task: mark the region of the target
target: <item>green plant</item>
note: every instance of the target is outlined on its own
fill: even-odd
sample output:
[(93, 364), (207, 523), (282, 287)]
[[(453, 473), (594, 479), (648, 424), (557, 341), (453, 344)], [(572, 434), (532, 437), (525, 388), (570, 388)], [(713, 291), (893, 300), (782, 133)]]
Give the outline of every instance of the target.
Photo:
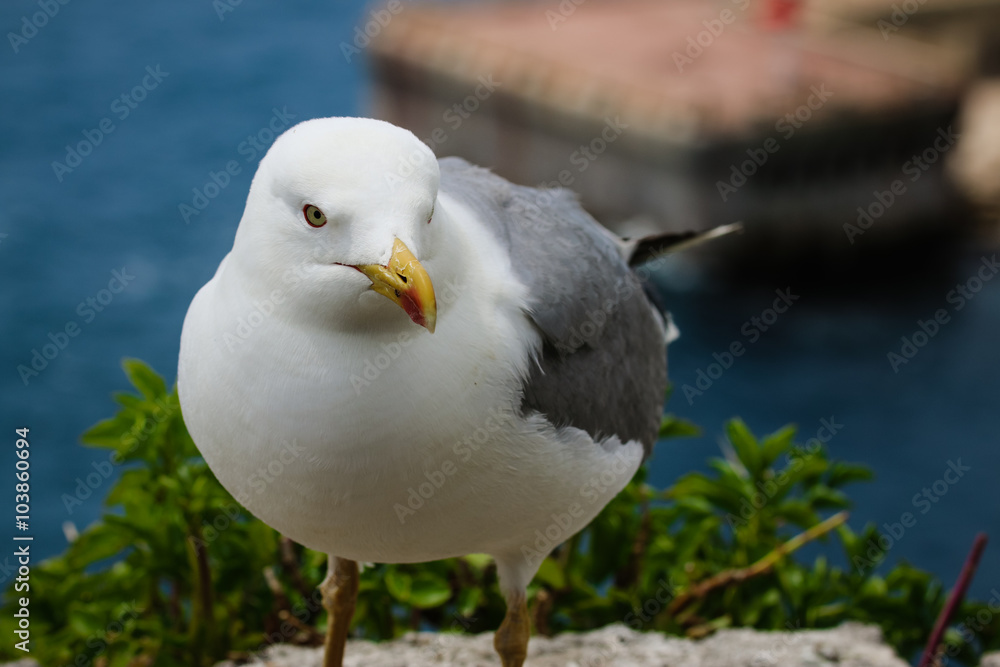
[[(647, 485), (642, 472), (588, 527), (547, 557), (529, 591), (536, 632), (547, 634), (622, 622), (636, 629), (700, 636), (727, 625), (772, 629), (828, 627), (850, 619), (881, 625), (888, 642), (909, 656), (925, 641), (943, 601), (943, 587), (930, 575), (903, 562), (884, 576), (854, 564), (870, 562), (870, 544), (880, 536), (872, 525), (855, 534), (846, 524), (844, 486), (872, 477), (864, 467), (829, 460), (822, 446), (796, 446), (792, 427), (758, 440), (738, 419), (726, 426), (731, 455), (710, 462), (710, 473), (689, 473), (664, 492)], [(183, 424), (177, 394), (143, 363), (128, 359), (124, 370), (139, 393), (115, 395), (119, 413), (83, 434), (85, 444), (107, 450), (111, 464), (120, 464), (123, 471), (105, 501), (110, 510), (58, 556), (32, 570), (32, 620), (34, 656), (45, 665), (124, 667), (128, 665), (206, 666), (226, 657), (246, 656), (276, 641), (319, 644), (325, 617), (316, 588), (325, 571), (325, 556), (292, 544), (243, 510), (219, 484), (203, 462)], [(505, 611), (490, 558), (472, 556), (418, 565), (374, 565), (363, 571), (354, 626), (356, 635), (385, 640), (411, 629), (481, 632), (496, 629)], [(989, 622), (951, 632), (950, 639), (966, 660), (1000, 642), (1000, 617), (991, 613)], [(837, 537), (844, 567), (821, 553), (808, 564), (790, 553), (804, 543)], [(665, 438), (697, 434), (697, 428), (668, 414), (660, 434)], [(965, 603), (959, 620), (986, 609), (982, 603)], [(0, 618), (1, 632), (13, 630), (10, 606)], [(4, 644), (0, 658), (20, 657)]]

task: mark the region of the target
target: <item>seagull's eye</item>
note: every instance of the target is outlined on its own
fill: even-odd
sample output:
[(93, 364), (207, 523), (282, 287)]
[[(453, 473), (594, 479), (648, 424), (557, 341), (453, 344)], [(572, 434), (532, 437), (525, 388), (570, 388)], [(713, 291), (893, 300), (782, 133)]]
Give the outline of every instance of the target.
[(434, 209), (432, 206), (432, 209), (427, 221), (428, 225), (431, 222), (434, 214)]
[(327, 223), (327, 217), (319, 208), (313, 205), (306, 205), (303, 209), (306, 222), (313, 227), (321, 227)]

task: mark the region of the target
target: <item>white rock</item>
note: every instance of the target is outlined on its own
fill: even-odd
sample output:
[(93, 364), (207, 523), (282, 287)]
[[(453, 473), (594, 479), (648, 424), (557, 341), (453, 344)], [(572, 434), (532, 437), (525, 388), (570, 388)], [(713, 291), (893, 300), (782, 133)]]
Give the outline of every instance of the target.
[[(883, 642), (878, 628), (854, 623), (846, 623), (835, 629), (786, 632), (761, 632), (744, 629), (722, 630), (704, 640), (695, 641), (651, 633), (637, 633), (621, 625), (610, 626), (587, 633), (567, 633), (551, 638), (533, 637), (529, 645), (528, 667), (824, 667), (907, 667), (907, 663), (901, 659)], [(346, 667), (496, 667), (500, 664), (492, 646), (492, 633), (473, 636), (425, 633), (411, 633), (395, 641), (378, 643), (356, 640), (349, 641), (344, 662)], [(273, 667), (321, 667), (322, 650), (277, 645), (267, 653), (264, 660), (249, 664)], [(226, 662), (218, 667), (234, 667), (234, 663)]]

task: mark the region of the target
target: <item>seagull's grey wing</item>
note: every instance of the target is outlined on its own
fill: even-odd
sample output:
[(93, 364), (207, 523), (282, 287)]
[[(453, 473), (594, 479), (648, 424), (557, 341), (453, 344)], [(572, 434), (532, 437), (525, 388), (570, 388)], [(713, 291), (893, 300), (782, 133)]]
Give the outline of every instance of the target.
[(648, 456), (657, 437), (666, 383), (666, 353), (663, 322), (647, 299), (641, 283), (628, 266), (612, 236), (581, 208), (572, 192), (564, 190), (542, 190), (518, 186), (458, 158), (440, 159), (442, 192), (469, 206), (509, 251), (514, 271), (530, 291), (529, 315), (542, 334), (545, 347), (524, 387), (523, 408), (543, 413), (556, 426), (570, 425), (586, 431), (595, 438), (616, 435), (623, 441), (641, 440)]

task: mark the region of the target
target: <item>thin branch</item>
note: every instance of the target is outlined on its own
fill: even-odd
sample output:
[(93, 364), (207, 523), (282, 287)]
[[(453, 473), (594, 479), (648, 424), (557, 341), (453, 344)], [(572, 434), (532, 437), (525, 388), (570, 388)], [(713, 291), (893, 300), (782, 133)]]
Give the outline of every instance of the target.
[(197, 535), (199, 539), (193, 542), (196, 557), (197, 569), (197, 577), (198, 599), (204, 615), (204, 622), (209, 626), (213, 625), (213, 594), (210, 565), (208, 559), (207, 548)]
[(295, 544), (288, 536), (280, 535), (280, 559), (283, 567), (288, 574), (295, 588), (303, 597), (307, 601), (311, 596), (313, 587), (308, 586), (305, 582), (300, 569), (298, 560), (295, 550)]
[(292, 639), (293, 643), (310, 646), (319, 646), (323, 644), (324, 640), (324, 635), (318, 631), (315, 627), (304, 623), (296, 617), (287, 609), (284, 609), (279, 612), (279, 618), (283, 621), (287, 622), (298, 630), (300, 634)]
[(961, 571), (955, 586), (938, 616), (918, 667), (930, 667), (938, 654), (938, 649), (951, 617), (961, 603), (974, 575), (988, 540), (986, 533), (978, 533)]
[(274, 597), (274, 608), (276, 614), (280, 614), (281, 610), (290, 608), (291, 604), (274, 570), (273, 566), (268, 566), (263, 569), (263, 574), (266, 582)]
[(641, 504), (641, 515), (640, 524), (631, 548), (628, 562), (623, 570), (619, 571), (616, 576), (615, 586), (623, 589), (633, 587), (640, 579), (642, 572), (642, 564), (651, 536), (651, 529), (652, 519), (650, 511), (648, 494), (643, 487), (640, 491), (642, 497)]
[(264, 567), (263, 572), (265, 580), (274, 597), (274, 606), (275, 616), (279, 623), (268, 634), (277, 630), (281, 635), (287, 634), (280, 630), (280, 622), (285, 622), (300, 632), (298, 636), (284, 638), (283, 641), (291, 641), (292, 643), (316, 646), (323, 644), (323, 635), (317, 631), (315, 627), (305, 624), (290, 612), (291, 604), (272, 566)]
[(533, 613), (533, 618), (536, 635), (551, 637), (553, 634), (548, 620), (553, 608), (555, 600), (555, 596), (543, 587), (537, 593), (535, 599)]
[(785, 556), (792, 553), (805, 544), (822, 536), (846, 522), (848, 516), (848, 512), (840, 512), (783, 543), (754, 563), (744, 568), (726, 570), (718, 573), (678, 595), (668, 606), (667, 611), (670, 615), (675, 615), (695, 599), (704, 597), (713, 590), (757, 576), (767, 573)]

